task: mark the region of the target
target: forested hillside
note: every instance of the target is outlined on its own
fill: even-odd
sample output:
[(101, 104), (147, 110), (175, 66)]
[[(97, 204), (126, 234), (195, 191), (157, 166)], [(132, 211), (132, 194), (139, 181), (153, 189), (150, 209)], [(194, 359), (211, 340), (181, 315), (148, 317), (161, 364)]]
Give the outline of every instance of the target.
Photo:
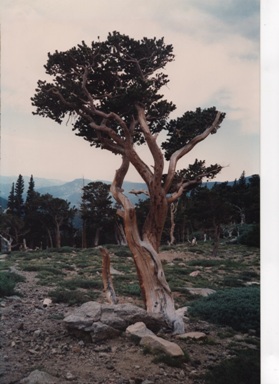
[[(11, 249), (28, 248), (51, 248), (65, 246), (71, 246), (83, 248), (109, 243), (125, 244), (125, 238), (122, 220), (116, 214), (117, 206), (109, 191), (109, 184), (101, 181), (93, 182), (89, 180), (79, 179), (60, 185), (36, 188), (35, 180), (31, 175), (27, 188), (20, 174), (18, 178), (11, 186), (7, 199), (7, 209), (4, 201), (2, 207), (0, 228), (1, 234), (11, 245)], [(260, 201), (260, 180), (258, 174), (246, 178), (244, 171), (239, 179), (232, 182), (203, 184), (190, 192), (183, 194), (176, 204), (171, 205), (161, 244), (190, 243), (211, 241), (213, 245), (213, 254), (217, 254), (220, 241), (241, 242), (248, 245), (259, 246)], [(149, 199), (145, 193), (138, 193), (145, 191), (144, 184), (126, 182), (125, 187), (125, 194), (132, 191), (131, 195), (136, 206), (139, 223), (143, 222), (146, 216)]]

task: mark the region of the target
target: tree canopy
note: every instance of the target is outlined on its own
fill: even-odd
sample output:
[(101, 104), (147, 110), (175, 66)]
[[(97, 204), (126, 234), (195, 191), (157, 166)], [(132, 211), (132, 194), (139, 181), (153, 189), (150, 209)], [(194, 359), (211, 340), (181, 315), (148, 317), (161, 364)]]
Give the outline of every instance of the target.
[[(134, 143), (141, 144), (147, 142), (146, 129), (142, 125), (143, 113), (149, 129), (152, 134), (166, 130), (168, 139), (162, 144), (167, 160), (177, 150), (190, 143), (192, 139), (199, 135), (214, 122), (217, 112), (215, 107), (202, 110), (198, 108), (193, 112), (186, 112), (182, 117), (168, 122), (169, 114), (176, 109), (174, 104), (165, 100), (159, 90), (169, 82), (167, 74), (163, 72), (166, 64), (174, 60), (173, 49), (172, 45), (165, 45), (164, 38), (158, 39), (154, 38), (150, 39), (135, 40), (118, 32), (108, 34), (107, 40), (103, 42), (99, 40), (88, 45), (84, 42), (64, 52), (48, 53), (48, 60), (45, 66), (46, 72), (52, 78), (51, 82), (39, 80), (35, 95), (32, 99), (32, 103), (36, 108), (35, 114), (50, 118), (61, 124), (67, 115), (72, 117), (73, 129), (93, 146), (105, 148), (116, 154), (124, 154), (129, 144)], [(219, 114), (214, 128), (209, 132), (214, 134), (225, 116), (224, 112)]]

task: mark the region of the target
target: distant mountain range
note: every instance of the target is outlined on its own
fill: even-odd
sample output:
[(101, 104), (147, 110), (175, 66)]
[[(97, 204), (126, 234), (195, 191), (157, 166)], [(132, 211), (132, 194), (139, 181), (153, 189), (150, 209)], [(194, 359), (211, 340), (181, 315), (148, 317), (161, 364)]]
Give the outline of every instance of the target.
[[(93, 180), (80, 178), (69, 182), (53, 179), (40, 178), (34, 177), (35, 186), (35, 190), (41, 194), (50, 194), (54, 197), (60, 198), (66, 200), (77, 207), (81, 204), (82, 188), (92, 181), (101, 181), (108, 184), (112, 182), (101, 180)], [(18, 177), (6, 176), (0, 176), (0, 205), (4, 210), (7, 205), (7, 200), (12, 187), (12, 183), (16, 183)], [(127, 194), (131, 201), (135, 204), (141, 199), (146, 199), (146, 195), (144, 194), (137, 195), (129, 193), (132, 190), (147, 190), (145, 183), (130, 182), (128, 181), (123, 183), (124, 194)], [(23, 176), (25, 188), (23, 196), (25, 199), (29, 185), (30, 177)], [(215, 183), (215, 181), (204, 183), (210, 189)], [(233, 185), (233, 180), (228, 183)], [(249, 180), (249, 177), (245, 178)]]
[[(109, 185), (111, 182), (100, 180), (93, 180), (80, 178), (69, 182), (64, 182), (60, 180), (39, 178), (34, 177), (35, 190), (41, 194), (50, 194), (54, 197), (60, 198), (66, 200), (77, 207), (81, 204), (82, 188), (91, 182), (96, 181), (101, 181)], [(0, 204), (4, 210), (7, 205), (7, 200), (12, 188), (12, 183), (16, 183), (18, 177), (0, 176)], [(145, 200), (146, 195), (142, 194), (137, 196), (128, 192), (132, 190), (147, 190), (145, 183), (137, 183), (128, 181), (123, 183), (124, 194), (129, 194), (129, 197), (133, 203), (138, 202), (140, 198)], [(25, 199), (29, 185), (30, 177), (23, 176), (25, 188), (23, 196)]]

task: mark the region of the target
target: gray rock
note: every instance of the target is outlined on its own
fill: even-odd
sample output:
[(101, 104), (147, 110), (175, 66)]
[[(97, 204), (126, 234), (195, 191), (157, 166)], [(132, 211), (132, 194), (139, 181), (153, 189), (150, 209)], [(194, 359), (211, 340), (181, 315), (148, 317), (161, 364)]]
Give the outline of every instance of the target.
[(98, 340), (98, 341), (102, 340), (111, 339), (117, 337), (121, 334), (121, 331), (112, 327), (102, 323), (103, 322), (96, 322), (94, 323), (93, 323), (91, 332), (90, 333), (93, 342)]
[(61, 383), (61, 381), (47, 373), (43, 371), (36, 370), (32, 372), (31, 372), (28, 377), (25, 378), (20, 381), (20, 384), (57, 384)]
[(136, 340), (140, 340), (143, 337), (149, 335), (154, 335), (154, 333), (146, 327), (145, 323), (141, 322), (137, 322), (137, 323), (131, 325), (127, 327), (126, 331), (126, 335), (127, 335), (131, 337)]
[(205, 333), (201, 332), (190, 332), (182, 334), (176, 336), (177, 338), (182, 339), (186, 339), (191, 338), (189, 339), (194, 339), (198, 340), (203, 339), (207, 337)]
[(125, 331), (128, 326), (137, 322), (143, 322), (147, 327), (156, 332), (165, 325), (165, 323), (160, 316), (157, 316), (147, 313), (144, 309), (131, 304), (116, 304), (118, 305), (102, 304), (90, 301), (84, 304), (80, 307), (76, 309), (70, 314), (64, 318), (64, 323), (68, 330), (78, 335), (77, 330), (91, 335), (92, 340), (104, 340), (104, 339), (118, 336), (120, 333)]
[(200, 296), (206, 297), (211, 294), (216, 293), (216, 291), (212, 289), (206, 288), (187, 288), (187, 289), (191, 294), (198, 295), (202, 295)]
[(155, 335), (146, 335), (148, 336), (144, 336), (141, 340), (139, 344), (150, 349), (152, 353), (155, 353), (162, 352), (167, 355), (174, 357), (184, 356), (184, 354), (180, 346), (173, 342), (170, 342), (162, 338)]

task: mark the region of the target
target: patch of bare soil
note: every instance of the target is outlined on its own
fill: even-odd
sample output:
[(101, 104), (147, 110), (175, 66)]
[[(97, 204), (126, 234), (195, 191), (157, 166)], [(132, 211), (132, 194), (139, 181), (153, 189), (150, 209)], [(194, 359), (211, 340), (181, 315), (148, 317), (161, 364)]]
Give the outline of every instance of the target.
[[(64, 304), (53, 304), (44, 308), (43, 302), (47, 295), (49, 287), (37, 285), (36, 272), (17, 272), (26, 277), (26, 281), (17, 285), (17, 290), (20, 296), (6, 297), (0, 303), (1, 328), (0, 333), (0, 383), (5, 384), (18, 383), (31, 372), (37, 369), (44, 371), (58, 378), (59, 383), (100, 384), (150, 384), (154, 383), (163, 384), (187, 383), (192, 384), (203, 383), (199, 376), (207, 370), (212, 364), (216, 364), (230, 355), (228, 346), (233, 342), (245, 346), (245, 338), (241, 335), (233, 335), (221, 338), (219, 334), (226, 331), (202, 321), (193, 323), (188, 320), (186, 328), (187, 332), (194, 331), (201, 331), (207, 334), (207, 338), (203, 341), (189, 340), (180, 340), (169, 334), (159, 335), (169, 340), (176, 342), (189, 356), (189, 361), (184, 363), (179, 367), (171, 367), (162, 362), (158, 363), (153, 362), (154, 356), (150, 354), (145, 354), (142, 348), (124, 335), (118, 338), (105, 341), (97, 344), (84, 342), (69, 335), (63, 324), (63, 318), (74, 308)], [(176, 257), (179, 255), (172, 254), (167, 258)]]

